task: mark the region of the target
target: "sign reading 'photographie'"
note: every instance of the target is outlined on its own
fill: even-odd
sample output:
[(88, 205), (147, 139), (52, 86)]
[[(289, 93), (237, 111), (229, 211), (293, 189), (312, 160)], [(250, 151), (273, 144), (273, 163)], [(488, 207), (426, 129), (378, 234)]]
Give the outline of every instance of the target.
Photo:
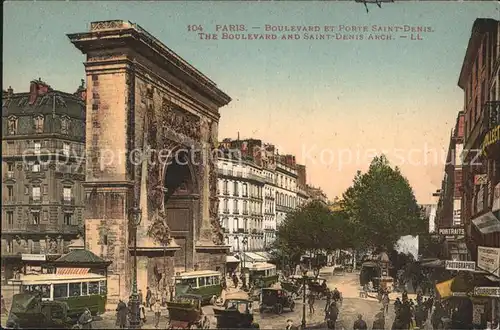
[(474, 261), (455, 261), (447, 260), (445, 266), (446, 270), (463, 271), (474, 271), (476, 266)]
[(478, 267), (485, 271), (489, 272), (494, 275), (500, 277), (500, 248), (494, 248), (490, 247), (478, 246), (478, 252), (477, 263)]
[(474, 294), (475, 296), (492, 297), (500, 297), (500, 287), (475, 287), (474, 290)]
[(452, 227), (450, 228), (441, 228), (439, 229), (439, 233), (440, 235), (449, 236), (461, 236), (465, 235), (465, 231), (464, 228), (460, 227)]

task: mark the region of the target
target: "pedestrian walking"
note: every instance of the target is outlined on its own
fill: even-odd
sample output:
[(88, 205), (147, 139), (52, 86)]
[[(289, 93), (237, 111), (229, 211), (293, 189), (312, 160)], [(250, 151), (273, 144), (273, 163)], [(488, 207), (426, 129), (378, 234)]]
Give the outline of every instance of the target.
[(238, 284), (239, 280), (237, 274), (236, 276), (236, 272), (233, 272), (232, 277), (234, 288), (237, 288), (238, 286)]
[(382, 299), (383, 310), (387, 315), (389, 306), (390, 302), (390, 299), (388, 293), (384, 293)]
[(140, 304), (144, 304), (143, 295), (142, 291), (140, 288), (138, 292), (139, 302)]
[(158, 298), (155, 303), (153, 305), (153, 310), (155, 317), (155, 328), (158, 329), (159, 327), (160, 320), (161, 316), (161, 306), (160, 301)]
[(330, 329), (335, 329), (336, 325), (336, 322), (338, 318), (339, 310), (335, 301), (334, 301), (330, 304), (329, 308), (325, 314), (325, 319), (327, 324), (327, 328)]
[(128, 309), (127, 305), (120, 299), (116, 309), (116, 325), (121, 329), (125, 329), (127, 325), (127, 321)]
[(314, 306), (315, 300), (315, 296), (313, 292), (310, 292), (308, 296), (308, 300), (309, 310), (310, 314), (314, 314), (315, 311)]
[(151, 306), (152, 300), (152, 293), (149, 286), (147, 287), (146, 296), (146, 303), (145, 307), (148, 308), (149, 306), (151, 312), (152, 310), (152, 304)]
[(353, 330), (367, 330), (368, 328), (366, 322), (362, 319), (362, 315), (360, 314), (358, 314), (358, 319), (354, 322), (353, 326)]

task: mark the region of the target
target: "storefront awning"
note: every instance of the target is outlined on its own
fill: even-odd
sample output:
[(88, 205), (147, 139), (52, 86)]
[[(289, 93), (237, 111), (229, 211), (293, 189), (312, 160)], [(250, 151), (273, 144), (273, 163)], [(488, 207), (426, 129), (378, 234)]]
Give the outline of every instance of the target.
[(272, 255), (270, 253), (266, 252), (256, 252), (255, 254), (259, 255), (260, 256), (266, 260), (267, 261), (272, 260)]
[(441, 260), (432, 260), (434, 261), (430, 261), (422, 263), (421, 262), (421, 267), (432, 268), (445, 268), (445, 261)]
[(226, 256), (226, 263), (239, 263), (240, 261), (239, 259), (233, 256)]
[(482, 234), (487, 234), (496, 232), (500, 232), (500, 221), (492, 212), (488, 212), (472, 220), (473, 223)]
[(59, 275), (83, 275), (88, 273), (90, 269), (91, 268), (57, 268), (56, 270), (56, 274)]
[(244, 254), (245, 262), (266, 262), (267, 260), (263, 257), (255, 253), (249, 252), (245, 252)]

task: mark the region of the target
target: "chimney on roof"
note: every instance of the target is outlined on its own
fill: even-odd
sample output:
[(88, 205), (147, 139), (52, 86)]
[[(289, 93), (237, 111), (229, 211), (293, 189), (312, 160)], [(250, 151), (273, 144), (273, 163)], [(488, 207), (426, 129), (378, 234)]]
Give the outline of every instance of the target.
[(12, 97), (13, 93), (13, 90), (11, 86), (10, 85), (7, 91), (7, 96), (8, 98)]
[(43, 95), (52, 90), (50, 86), (44, 82), (39, 78), (40, 79), (31, 81), (30, 86), (30, 91), (29, 104), (32, 105), (36, 102), (37, 97)]

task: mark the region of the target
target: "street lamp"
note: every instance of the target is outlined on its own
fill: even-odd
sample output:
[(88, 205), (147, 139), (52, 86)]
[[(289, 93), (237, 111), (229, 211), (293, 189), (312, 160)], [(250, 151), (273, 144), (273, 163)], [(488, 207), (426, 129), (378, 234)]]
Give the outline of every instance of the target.
[(246, 247), (248, 243), (248, 238), (245, 236), (242, 241), (243, 249), (243, 268), (246, 268), (245, 259), (246, 261), (245, 250), (246, 252)]
[(307, 273), (307, 269), (304, 269), (302, 272), (303, 278), (302, 276), (303, 282), (303, 301), (302, 320), (301, 325), (302, 329), (305, 329), (306, 325), (306, 291)]
[(242, 289), (245, 290), (247, 287), (248, 275), (248, 271), (246, 268), (246, 257), (245, 253), (247, 244), (248, 244), (248, 240), (247, 236), (245, 236), (242, 241), (243, 249), (243, 267), (242, 272), (245, 280), (244, 280)]
[(136, 203), (133, 208), (130, 209), (130, 221), (134, 229), (134, 251), (133, 272), (132, 293), (129, 300), (129, 307), (131, 311), (130, 324), (130, 329), (140, 329), (141, 326), (140, 321), (140, 304), (137, 285), (137, 229), (141, 221), (141, 210)]

